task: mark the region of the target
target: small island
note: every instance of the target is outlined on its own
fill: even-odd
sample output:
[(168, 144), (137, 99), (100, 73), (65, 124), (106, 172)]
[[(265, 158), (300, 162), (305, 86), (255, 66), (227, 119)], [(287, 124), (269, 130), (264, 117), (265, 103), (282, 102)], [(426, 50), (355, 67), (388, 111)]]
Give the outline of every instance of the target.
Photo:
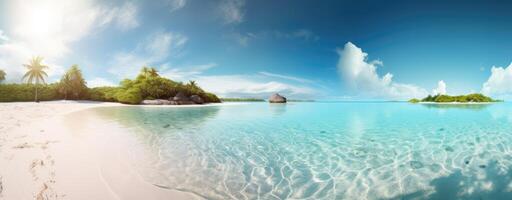
[(420, 100), (415, 98), (409, 100), (408, 102), (413, 103), (420, 103), (424, 102), (433, 103), (484, 103), (497, 102), (501, 102), (501, 100), (495, 100), (489, 97), (482, 94), (476, 93), (472, 93), (474, 94), (452, 96), (440, 94), (432, 96), (433, 95), (428, 95), (428, 96)]

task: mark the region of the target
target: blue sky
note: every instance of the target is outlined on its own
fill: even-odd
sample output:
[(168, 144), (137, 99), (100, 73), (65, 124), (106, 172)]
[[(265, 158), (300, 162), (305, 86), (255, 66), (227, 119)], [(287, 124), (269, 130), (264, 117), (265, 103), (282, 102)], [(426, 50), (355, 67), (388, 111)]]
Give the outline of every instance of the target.
[(196, 80), (201, 86), (222, 96), (241, 97), (264, 97), (273, 92), (279, 92), (294, 98), (346, 99), (405, 99), (435, 93), (458, 94), (472, 92), (481, 92), (496, 97), (507, 99), (512, 92), (512, 68), (508, 67), (512, 60), (512, 4), (505, 2), (481, 1), (395, 1), (391, 2), (373, 1), (319, 1), (223, 0), (213, 1), (191, 0), (115, 1), (80, 0), (65, 2), (52, 0), (24, 1), (10, 1), (2, 0), (0, 4), (0, 69), (7, 71), (8, 82), (19, 82), (24, 69), (20, 66), (35, 54), (43, 56), (50, 67), (50, 80), (55, 82), (70, 65), (79, 63), (90, 86), (114, 85), (124, 78), (134, 77), (142, 65), (154, 66), (165, 76), (178, 81)]

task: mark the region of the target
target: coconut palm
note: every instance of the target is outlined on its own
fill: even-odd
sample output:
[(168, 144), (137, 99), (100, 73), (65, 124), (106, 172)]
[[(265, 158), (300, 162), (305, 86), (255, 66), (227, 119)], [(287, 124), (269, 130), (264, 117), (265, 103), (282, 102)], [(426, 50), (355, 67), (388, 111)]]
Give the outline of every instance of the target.
[(152, 77), (158, 77), (159, 76), (158, 71), (154, 68), (152, 67), (149, 71), (149, 75)]
[(23, 76), (22, 80), (27, 81), (27, 83), (31, 84), (35, 81), (35, 101), (39, 103), (38, 96), (38, 85), (41, 83), (45, 84), (45, 77), (49, 77), (45, 71), (43, 71), (49, 67), (43, 64), (42, 65), (43, 57), (37, 56), (38, 57), (33, 57), (30, 61), (29, 59), (29, 64), (25, 64), (22, 66), (25, 66), (28, 70), (24, 76)]
[(146, 66), (142, 66), (144, 67), (141, 69), (140, 75), (142, 75), (142, 76), (147, 78), (148, 76), (149, 78), (150, 72), (150, 68)]
[(197, 87), (197, 85), (196, 81), (191, 80), (190, 82), (189, 80), (189, 85), (193, 87)]
[(0, 70), (0, 81), (1, 83), (4, 79), (5, 80), (6, 73), (2, 70)]

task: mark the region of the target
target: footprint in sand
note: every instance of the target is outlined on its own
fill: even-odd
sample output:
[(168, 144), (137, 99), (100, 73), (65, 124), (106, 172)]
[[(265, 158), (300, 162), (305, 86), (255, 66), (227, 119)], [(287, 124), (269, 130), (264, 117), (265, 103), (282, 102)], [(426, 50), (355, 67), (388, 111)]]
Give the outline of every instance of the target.
[(31, 148), (34, 146), (27, 143), (26, 141), (25, 143), (17, 145), (12, 148), (17, 149)]
[(32, 176), (34, 180), (38, 180), (39, 178), (36, 173), (36, 168), (39, 166), (44, 166), (44, 161), (39, 159), (34, 159), (36, 160), (33, 160), (31, 164), (30, 165), (30, 166), (29, 170), (32, 175)]
[(2, 176), (0, 176), (0, 197), (2, 197), (3, 187)]

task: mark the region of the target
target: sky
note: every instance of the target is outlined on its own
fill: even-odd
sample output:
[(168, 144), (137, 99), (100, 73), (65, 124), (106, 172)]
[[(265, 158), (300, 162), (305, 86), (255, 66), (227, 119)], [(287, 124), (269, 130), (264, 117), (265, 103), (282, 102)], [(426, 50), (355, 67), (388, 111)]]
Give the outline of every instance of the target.
[(360, 100), (402, 100), (434, 94), (448, 94), (453, 95), (477, 92), (503, 99), (511, 99), (512, 93), (512, 2), (502, 1), (377, 1), (288, 0), (186, 0), (122, 1), (77, 0), (69, 1), (45, 0), (0, 0), (0, 66), (7, 74), (7, 82), (19, 82), (25, 70), (22, 66), (33, 56), (43, 56), (49, 68), (49, 82), (58, 81), (63, 73), (73, 64), (79, 64), (89, 87), (116, 85), (125, 78), (133, 78), (144, 65), (155, 67), (162, 76), (178, 81), (194, 80), (203, 88), (224, 97), (250, 97), (267, 98), (271, 93), (278, 92), (290, 98), (303, 99)]

